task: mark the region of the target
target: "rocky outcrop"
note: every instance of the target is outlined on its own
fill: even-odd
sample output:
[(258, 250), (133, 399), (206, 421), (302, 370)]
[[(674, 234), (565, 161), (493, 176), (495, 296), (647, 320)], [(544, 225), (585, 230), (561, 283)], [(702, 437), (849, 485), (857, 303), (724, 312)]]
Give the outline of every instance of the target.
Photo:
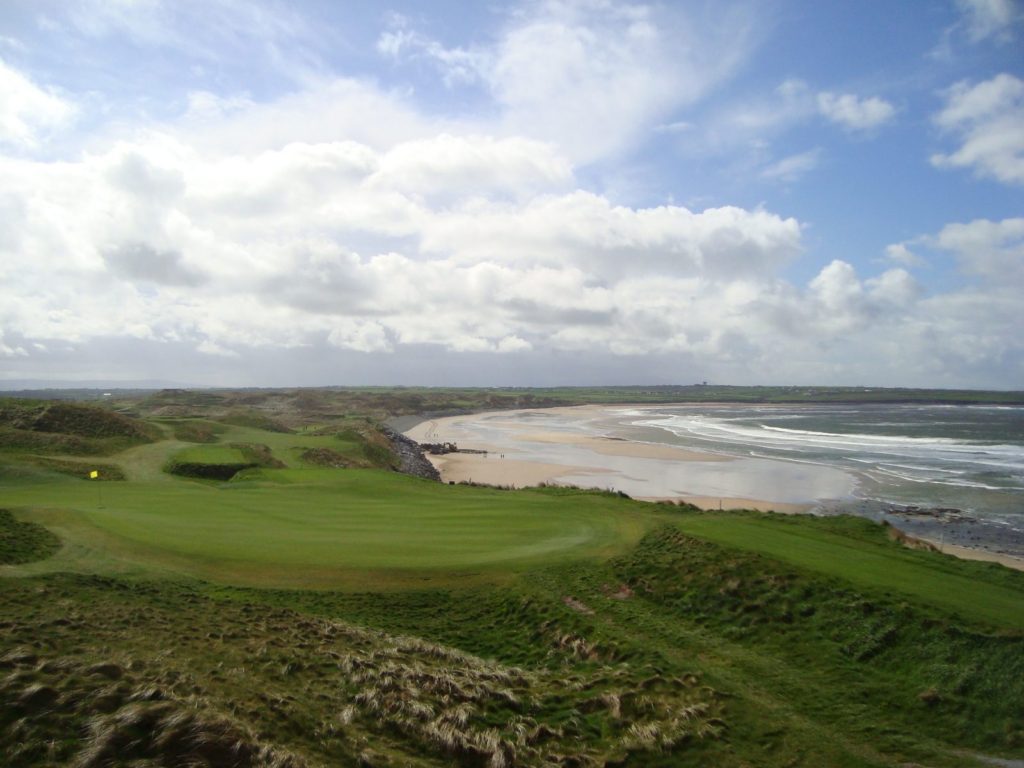
[(388, 427), (383, 427), (382, 431), (391, 443), (392, 449), (398, 458), (400, 463), (398, 470), (402, 473), (437, 481), (441, 480), (440, 474), (427, 458), (417, 442)]

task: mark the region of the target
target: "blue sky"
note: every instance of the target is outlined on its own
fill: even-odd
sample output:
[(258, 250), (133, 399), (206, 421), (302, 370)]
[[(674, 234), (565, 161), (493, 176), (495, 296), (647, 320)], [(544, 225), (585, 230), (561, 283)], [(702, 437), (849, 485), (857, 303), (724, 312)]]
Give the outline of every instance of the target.
[(238, 0), (9, 0), (0, 7), (0, 384), (27, 380), (166, 380), (209, 385), (666, 383), (695, 381), (1024, 388), (1024, 81), (1024, 9), (1014, 0), (615, 3), (596, 0), (509, 3), (245, 2)]

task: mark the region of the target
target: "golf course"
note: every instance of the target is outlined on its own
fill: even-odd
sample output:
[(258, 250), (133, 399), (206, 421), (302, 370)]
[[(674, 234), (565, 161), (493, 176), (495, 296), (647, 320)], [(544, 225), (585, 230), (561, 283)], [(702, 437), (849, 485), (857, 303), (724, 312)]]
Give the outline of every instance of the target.
[[(659, 765), (784, 766), (1014, 765), (1024, 757), (1024, 574), (996, 564), (959, 560), (913, 543), (866, 519), (793, 516), (740, 510), (707, 512), (682, 504), (640, 502), (612, 492), (553, 486), (518, 490), (438, 482), (410, 471), (384, 419), (432, 410), (496, 408), (493, 391), (338, 390), (131, 393), (92, 403), (6, 398), (0, 405), (0, 752), (9, 766)], [(524, 393), (547, 404), (574, 404), (572, 391)], [(586, 391), (578, 399), (616, 401), (624, 393)]]

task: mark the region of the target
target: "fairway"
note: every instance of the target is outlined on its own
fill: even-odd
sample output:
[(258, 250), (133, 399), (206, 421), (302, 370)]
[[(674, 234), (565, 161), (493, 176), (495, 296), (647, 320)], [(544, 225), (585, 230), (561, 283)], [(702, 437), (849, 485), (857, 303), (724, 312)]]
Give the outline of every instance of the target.
[[(24, 517), (43, 521), (70, 543), (66, 556), (81, 559), (83, 549), (103, 548), (93, 565), (99, 570), (115, 561), (158, 564), (175, 571), (229, 583), (323, 587), (365, 572), (502, 570), (547, 561), (619, 552), (632, 545), (648, 526), (649, 516), (630, 511), (620, 500), (553, 495), (542, 492), (510, 493), (475, 487), (449, 487), (379, 470), (304, 470), (266, 471), (249, 480), (218, 485), (179, 480), (103, 484), (101, 505), (97, 485), (74, 481), (43, 486), (23, 485), (7, 490), (5, 503), (21, 510)], [(60, 554), (50, 564), (59, 569)]]

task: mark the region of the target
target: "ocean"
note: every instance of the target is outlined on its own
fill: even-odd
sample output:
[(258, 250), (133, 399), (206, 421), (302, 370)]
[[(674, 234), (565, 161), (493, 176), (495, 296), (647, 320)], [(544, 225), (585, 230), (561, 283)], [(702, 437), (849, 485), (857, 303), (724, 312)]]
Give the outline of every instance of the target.
[(675, 441), (696, 449), (733, 456), (816, 464), (841, 469), (854, 478), (849, 498), (910, 506), (952, 508), (1015, 524), (1024, 523), (1024, 407), (921, 405), (840, 405), (740, 406), (694, 406), (625, 410), (617, 414), (634, 427), (654, 427), (675, 437)]

